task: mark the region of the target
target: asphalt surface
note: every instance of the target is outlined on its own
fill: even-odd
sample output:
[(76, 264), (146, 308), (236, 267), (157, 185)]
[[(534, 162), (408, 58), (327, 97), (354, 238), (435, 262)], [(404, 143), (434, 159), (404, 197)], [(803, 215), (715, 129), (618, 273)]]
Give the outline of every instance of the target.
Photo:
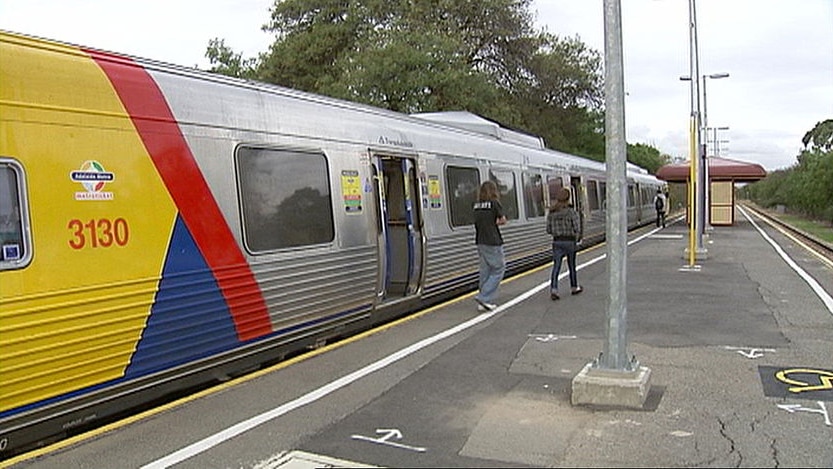
[(627, 248), (627, 352), (651, 370), (650, 393), (642, 409), (571, 406), (571, 378), (605, 349), (609, 286), (603, 247), (579, 254), (579, 281), (585, 292), (551, 301), (548, 294), (549, 267), (502, 283), (498, 311), (479, 314), (470, 296), (354, 339), (321, 349), (316, 353), (234, 381), (208, 393), (12, 461), (15, 468), (117, 468), (150, 467), (204, 468), (421, 467), (832, 467), (833, 458), (833, 267), (754, 217), (754, 224), (739, 212), (734, 226), (714, 228), (703, 241), (707, 256), (688, 266), (688, 227), (679, 222), (645, 236)]

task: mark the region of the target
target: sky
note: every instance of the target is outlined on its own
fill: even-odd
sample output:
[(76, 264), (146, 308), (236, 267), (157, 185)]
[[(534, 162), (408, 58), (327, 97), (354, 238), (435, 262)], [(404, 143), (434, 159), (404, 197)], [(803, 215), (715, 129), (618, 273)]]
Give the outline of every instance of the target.
[[(706, 99), (700, 101), (700, 111), (710, 129), (716, 127), (720, 157), (761, 164), (768, 171), (793, 166), (803, 146), (800, 139), (820, 121), (833, 118), (833, 0), (695, 0), (700, 76), (730, 74), (722, 79), (703, 78)], [(0, 29), (187, 66), (209, 68), (205, 53), (209, 40), (221, 37), (227, 46), (249, 58), (266, 51), (275, 38), (260, 29), (268, 20), (272, 0), (0, 0)], [(689, 158), (689, 122), (692, 109), (692, 82), (679, 79), (691, 75), (689, 0), (621, 0), (624, 64), (626, 141), (649, 144), (674, 158)], [(603, 0), (533, 0), (532, 6), (537, 28), (564, 37), (576, 37), (604, 55)], [(708, 131), (708, 148), (714, 148), (714, 131)]]

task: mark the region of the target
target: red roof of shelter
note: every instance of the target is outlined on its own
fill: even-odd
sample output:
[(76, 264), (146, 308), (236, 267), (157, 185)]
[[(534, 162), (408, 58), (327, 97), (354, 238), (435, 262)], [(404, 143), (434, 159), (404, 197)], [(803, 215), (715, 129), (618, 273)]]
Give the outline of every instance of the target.
[[(708, 158), (709, 168), (709, 178), (715, 180), (733, 180), (737, 182), (752, 182), (757, 181), (766, 177), (766, 172), (763, 167), (757, 164), (715, 157)], [(656, 174), (657, 178), (671, 182), (684, 182), (688, 180), (690, 172), (690, 162), (678, 163), (665, 165), (659, 168)]]

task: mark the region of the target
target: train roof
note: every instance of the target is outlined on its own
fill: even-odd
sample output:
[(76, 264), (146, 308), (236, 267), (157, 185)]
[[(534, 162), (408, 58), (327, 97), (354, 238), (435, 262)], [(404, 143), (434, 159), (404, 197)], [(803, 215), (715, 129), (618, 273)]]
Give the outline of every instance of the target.
[[(465, 135), (479, 139), (487, 146), (489, 141), (508, 146), (515, 155), (506, 161), (516, 161), (519, 155), (526, 155), (525, 162), (531, 166), (605, 172), (605, 166), (602, 162), (548, 148), (541, 137), (510, 129), (495, 122), (466, 111), (460, 111), (407, 114), (258, 81), (237, 78), (197, 69), (130, 55), (7, 31), (0, 30), (0, 41), (23, 43), (28, 41), (29, 45), (58, 52), (96, 54), (99, 59), (131, 66), (139, 66), (156, 73), (156, 79), (164, 81), (166, 86), (178, 86), (180, 91), (192, 98), (197, 92), (191, 85), (173, 84), (178, 80), (197, 80), (204, 83), (230, 87), (262, 93), (327, 107), (347, 112), (355, 112), (389, 120), (383, 122), (342, 119), (341, 124), (354, 130), (361, 128), (369, 145), (392, 142), (402, 143), (399, 137), (403, 131), (413, 131), (424, 136), (423, 142), (426, 151), (439, 151), (431, 148), (436, 135), (428, 135), (432, 129), (439, 130), (448, 138), (452, 138), (452, 134)], [(261, 98), (244, 94), (228, 96), (222, 98), (199, 101), (201, 107), (215, 106), (212, 112), (204, 112), (207, 120), (222, 115), (230, 109), (239, 109), (247, 99), (254, 109)], [(628, 175), (648, 172), (628, 162)], [(298, 119), (284, 119), (281, 124), (298, 126)], [(393, 137), (379, 138), (379, 132), (389, 132)], [(336, 132), (332, 127), (318, 126), (329, 132)], [(392, 127), (393, 122), (398, 122), (406, 127)], [(459, 147), (469, 149), (470, 142)], [(247, 116), (241, 116), (238, 120), (244, 120)], [(273, 118), (278, 114), (268, 114)]]

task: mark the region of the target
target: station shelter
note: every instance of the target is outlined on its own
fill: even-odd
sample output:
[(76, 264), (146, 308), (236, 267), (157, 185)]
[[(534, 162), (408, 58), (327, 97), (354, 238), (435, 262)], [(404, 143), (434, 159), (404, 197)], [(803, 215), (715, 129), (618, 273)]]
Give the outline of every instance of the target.
[[(766, 172), (763, 167), (757, 164), (716, 157), (708, 157), (708, 173), (709, 205), (708, 210), (709, 224), (713, 226), (725, 226), (734, 225), (735, 183), (743, 183), (754, 182), (766, 177)], [(672, 183), (686, 183), (687, 189), (685, 194), (689, 194), (690, 161), (665, 165), (659, 168), (656, 174), (657, 178)], [(686, 207), (691, 207), (692, 203), (688, 203)]]

